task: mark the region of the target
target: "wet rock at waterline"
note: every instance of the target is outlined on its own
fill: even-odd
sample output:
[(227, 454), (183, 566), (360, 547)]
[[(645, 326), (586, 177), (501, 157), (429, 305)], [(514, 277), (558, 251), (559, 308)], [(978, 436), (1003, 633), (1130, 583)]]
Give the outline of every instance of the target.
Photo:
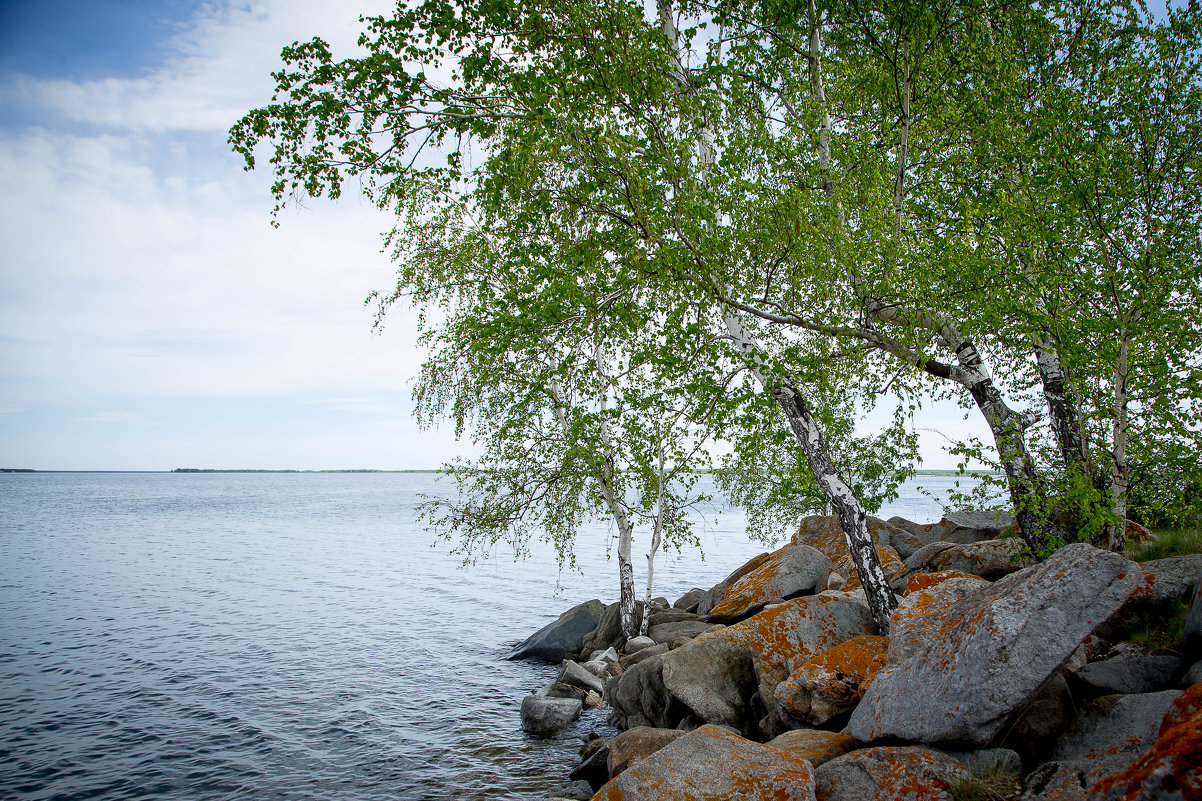
[(553, 698), (545, 695), (536, 694), (525, 697), (521, 707), (522, 730), (534, 736), (550, 737), (556, 734), (579, 717), (583, 706), (580, 700), (572, 698)]
[(556, 620), (541, 629), (517, 646), (506, 658), (510, 660), (533, 659), (556, 663), (563, 659), (566, 655), (580, 650), (586, 637), (590, 635), (597, 626), (606, 607), (598, 600), (594, 599), (578, 605), (561, 614)]

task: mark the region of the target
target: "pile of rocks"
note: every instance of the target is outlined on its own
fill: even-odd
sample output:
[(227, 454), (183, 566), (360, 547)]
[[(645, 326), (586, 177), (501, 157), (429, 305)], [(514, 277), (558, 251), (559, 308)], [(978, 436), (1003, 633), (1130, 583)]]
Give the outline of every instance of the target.
[[(591, 704), (608, 703), (612, 721), (625, 731), (611, 740), (592, 738), (582, 750), (582, 762), (554, 797), (645, 798), (951, 799), (953, 789), (987, 774), (1011, 776), (1013, 797), (1026, 800), (1202, 798), (1202, 583), (1202, 556), (1177, 557), (1139, 564), (1084, 544), (1068, 545), (1040, 564), (1025, 564), (1012, 539), (998, 537), (1011, 521), (962, 513), (925, 527), (899, 519), (871, 521), (870, 530), (899, 603), (888, 638), (876, 633), (836, 518), (808, 517), (787, 546), (751, 560), (713, 588), (692, 590), (670, 607), (663, 598), (650, 606), (650, 637), (621, 641), (616, 608), (593, 601), (575, 608), (514, 651), (518, 658), (539, 639), (561, 642), (563, 665), (555, 682), (522, 703), (523, 726), (533, 734), (553, 734)], [(1132, 631), (1154, 625), (1191, 604), (1182, 643), (1170, 654), (1154, 654), (1128, 638)]]

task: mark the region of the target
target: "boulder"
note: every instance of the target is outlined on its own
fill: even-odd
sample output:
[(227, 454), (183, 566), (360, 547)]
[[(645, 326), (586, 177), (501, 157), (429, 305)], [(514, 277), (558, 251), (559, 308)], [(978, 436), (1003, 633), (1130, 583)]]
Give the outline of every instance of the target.
[(662, 608), (653, 607), (649, 620), (649, 628), (667, 624), (686, 622), (693, 622), (700, 621), (700, 616), (695, 613), (680, 609), (666, 606)]
[(1007, 513), (988, 511), (964, 511), (950, 512), (940, 521), (944, 528), (941, 537), (942, 541), (962, 544), (997, 538), (1004, 532), (1013, 528), (1017, 522), (1015, 517)]
[[(581, 647), (576, 653), (583, 654), (590, 654), (597, 650), (605, 650), (611, 647), (616, 649), (625, 643), (621, 632), (620, 609), (619, 603), (615, 602), (604, 607), (603, 611), (593, 631), (585, 637)], [(641, 623), (643, 608), (643, 601), (637, 601), (634, 617), (636, 627)]]
[(1029, 768), (1047, 760), (1061, 734), (1077, 714), (1077, 708), (1068, 684), (1062, 672), (1056, 672), (1036, 691), (1005, 734), (1003, 743), (1019, 753), (1025, 765)]
[(1157, 738), (1161, 723), (1172, 704), (1182, 693), (1176, 689), (1149, 694), (1115, 695), (1101, 697), (1086, 704), (1061, 737), (1053, 755), (1053, 760), (1095, 762), (1111, 757), (1124, 756), (1130, 763), (1154, 743)]
[[(916, 553), (905, 563), (908, 573), (944, 571), (957, 571), (981, 577), (991, 581), (1013, 573), (1033, 563), (1031, 559), (1023, 557), (1025, 547), (1020, 539), (991, 539), (965, 544), (937, 543)], [(928, 554), (923, 558), (919, 559), (919, 554)], [(945, 548), (938, 548), (939, 545), (949, 545)]]
[(987, 585), (968, 579), (953, 579), (906, 597), (893, 616), (887, 666), (877, 674), (850, 720), (847, 733), (866, 742), (893, 736), (913, 742), (987, 745), (1097, 626), (1125, 601), (1137, 580), (1133, 564), (1119, 556), (1081, 543), (1063, 547), (1044, 562)]
[(771, 747), (787, 752), (799, 758), (809, 761), (815, 768), (829, 761), (861, 747), (861, 743), (847, 735), (829, 731), (810, 729), (795, 729), (784, 733), (767, 743)]
[(704, 589), (695, 587), (686, 592), (683, 596), (673, 603), (673, 607), (686, 611), (692, 612), (696, 612), (698, 607), (706, 593)]
[(1024, 778), (1023, 791), (1019, 801), (1090, 801), (1086, 794), (1086, 788), (1090, 787), (1096, 780), (1095, 774), (1105, 775), (1107, 768), (1078, 761), (1068, 762), (1051, 761), (1040, 764)]
[(629, 767), (668, 745), (686, 733), (676, 729), (661, 729), (646, 727), (635, 727), (616, 736), (610, 743), (607, 764), (610, 778), (616, 777)]
[(614, 709), (614, 719), (623, 729), (644, 726), (673, 729), (683, 715), (670, 717), (669, 712), (672, 705), (663, 682), (663, 660), (666, 653), (653, 655), (627, 668), (621, 674), (607, 680), (604, 698)]
[(750, 702), (757, 689), (762, 699), (772, 699), (776, 686), (798, 667), (809, 662), (818, 654), (855, 637), (875, 632), (870, 612), (860, 599), (851, 594), (839, 596), (824, 594), (794, 599), (770, 608), (738, 624), (700, 636), (688, 644), (663, 656), (663, 684), (670, 693), (693, 711), (700, 720), (729, 726), (750, 733), (757, 723)]
[(571, 698), (553, 698), (537, 694), (526, 696), (522, 703), (521, 710), (522, 729), (532, 735), (545, 737), (555, 735), (578, 717), (582, 709), (582, 701)]
[(1202, 575), (1200, 575), (1195, 584), (1191, 601), (1191, 606), (1185, 622), (1182, 641), (1182, 653), (1189, 659), (1202, 659)]
[[(1090, 797), (1104, 801), (1159, 801), (1163, 799), (1202, 799), (1202, 712), (1194, 710), (1193, 714), (1162, 728), (1152, 747), (1127, 769), (1104, 778), (1091, 788)], [(1167, 715), (1165, 723), (1171, 722)]]
[(653, 656), (664, 654), (669, 650), (669, 646), (663, 642), (649, 647), (640, 649), (632, 653), (628, 654), (622, 656), (619, 663), (621, 670), (625, 670)]
[(1104, 661), (1089, 663), (1073, 674), (1072, 685), (1081, 697), (1095, 697), (1103, 695), (1149, 693), (1176, 687), (1178, 678), (1185, 672), (1185, 666), (1179, 657), (1168, 655), (1150, 655), (1110, 659)]
[(570, 773), (569, 778), (574, 781), (587, 781), (594, 791), (600, 789), (610, 779), (608, 767), (609, 740), (605, 740), (601, 745), (594, 750), (582, 755), (583, 759), (582, 763)]
[(787, 720), (820, 725), (854, 708), (861, 695), (861, 686), (867, 684), (885, 663), (888, 638), (871, 635), (864, 635), (840, 644), (816, 656), (813, 661), (796, 669), (774, 689), (774, 699), (778, 708), (787, 716)]
[(627, 641), (622, 649), (622, 653), (628, 655), (636, 652), (645, 648), (654, 646), (657, 642), (648, 636), (636, 636)]
[(1148, 561), (1140, 564), (1142, 575), (1141, 580), (1127, 602), (1099, 628), (1099, 635), (1115, 641), (1124, 639), (1128, 632), (1150, 623), (1155, 625), (1164, 619), (1179, 613), (1180, 604), (1188, 604), (1202, 572), (1202, 553)]
[(569, 783), (561, 785), (550, 792), (547, 797), (547, 801), (588, 801), (591, 797), (593, 793), (593, 789), (589, 783), (585, 781), (574, 781)]
[(731, 585), (720, 603), (710, 611), (709, 620), (719, 623), (732, 623), (760, 610), (769, 603), (805, 594), (814, 594), (824, 589), (830, 573), (831, 559), (808, 545), (791, 545), (772, 552), (764, 562)]
[(1196, 683), (1202, 682), (1202, 659), (1188, 668), (1179, 683), (1179, 687), (1184, 688), (1188, 687)]
[(814, 775), (809, 763), (782, 751), (749, 741), (716, 726), (704, 726), (680, 737), (612, 780), (594, 797), (595, 801), (706, 801), (775, 801), (779, 799), (814, 800)]
[[(791, 545), (807, 545), (817, 550), (832, 560), (831, 570), (846, 578), (844, 589), (853, 589), (859, 586), (858, 576), (838, 516), (810, 516), (803, 519), (798, 530), (791, 539)], [(891, 577), (903, 569), (903, 565), (897, 553), (890, 544), (895, 528), (884, 521), (870, 516), (867, 522), (869, 531), (882, 562), (886, 578)]]
[(694, 611), (699, 615), (708, 615), (711, 610), (722, 602), (729, 587), (761, 565), (769, 558), (770, 554), (764, 553), (752, 558), (738, 568), (720, 582), (709, 589), (699, 602), (698, 608)]
[(815, 769), (817, 801), (863, 801), (867, 799), (887, 799), (891, 801), (952, 801), (952, 784), (969, 776), (965, 766), (946, 754), (920, 747), (875, 747), (855, 751), (825, 763)]
[(534, 659), (558, 664), (568, 653), (580, 652), (586, 638), (597, 626), (605, 609), (599, 600), (594, 599), (573, 607), (562, 614), (554, 621), (536, 632), (512, 650), (506, 658), (510, 660)]
[(585, 691), (591, 691), (600, 694), (604, 692), (604, 682), (597, 676), (573, 660), (565, 660), (556, 678), (556, 682), (580, 688)]
[(887, 521), (893, 528), (889, 542), (904, 560), (920, 548), (928, 544), (942, 540), (942, 534), (950, 528), (944, 521), (930, 524), (919, 524), (900, 517), (892, 517)]
[(586, 702), (589, 692), (578, 687), (556, 682), (552, 682), (540, 690), (536, 695), (552, 698), (569, 698), (579, 700), (582, 704)]
[(652, 625), (649, 630), (648, 636), (656, 643), (669, 643), (674, 640), (682, 637), (693, 638), (716, 628), (718, 625), (699, 620), (685, 620), (687, 621), (670, 622)]
[(979, 577), (956, 570), (942, 570), (933, 572), (913, 573), (906, 578), (903, 593), (905, 595), (935, 586), (950, 579), (959, 578), (975, 579), (985, 581)]
[(1189, 687), (1173, 701), (1165, 715), (1158, 730), (1158, 736), (1162, 736), (1171, 728), (1187, 721), (1202, 712), (1202, 683), (1198, 683)]

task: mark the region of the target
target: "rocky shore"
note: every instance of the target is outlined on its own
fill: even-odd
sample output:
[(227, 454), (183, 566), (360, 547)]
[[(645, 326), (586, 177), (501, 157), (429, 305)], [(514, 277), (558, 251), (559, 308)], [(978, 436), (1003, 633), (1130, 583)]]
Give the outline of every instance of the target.
[(899, 603), (887, 638), (875, 630), (836, 517), (806, 517), (788, 545), (753, 559), (710, 589), (695, 588), (673, 603), (657, 598), (649, 607), (649, 636), (623, 640), (616, 607), (594, 600), (574, 607), (516, 648), (509, 658), (563, 662), (556, 680), (522, 702), (522, 727), (533, 736), (555, 736), (586, 708), (606, 705), (621, 734), (612, 738), (591, 736), (581, 750), (581, 762), (548, 798), (639, 799), (1021, 799), (1025, 801), (1082, 801), (1086, 799), (1202, 799), (1202, 554), (1138, 563), (1085, 544), (1070, 544), (1039, 564), (1023, 561), (1016, 540), (1000, 536), (1011, 520), (963, 512), (926, 526), (898, 518), (870, 521), (871, 532)]

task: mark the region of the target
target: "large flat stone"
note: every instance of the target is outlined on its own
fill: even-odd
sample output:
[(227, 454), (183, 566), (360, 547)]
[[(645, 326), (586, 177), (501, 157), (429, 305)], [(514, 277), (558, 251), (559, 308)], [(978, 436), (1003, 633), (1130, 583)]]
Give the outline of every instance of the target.
[(1091, 632), (1129, 597), (1139, 577), (1135, 565), (1118, 555), (1080, 544), (1066, 546), (1042, 563), (989, 584), (956, 578), (906, 597), (893, 618), (887, 666), (877, 674), (849, 722), (848, 733), (865, 742), (894, 737), (914, 742), (986, 746)]

